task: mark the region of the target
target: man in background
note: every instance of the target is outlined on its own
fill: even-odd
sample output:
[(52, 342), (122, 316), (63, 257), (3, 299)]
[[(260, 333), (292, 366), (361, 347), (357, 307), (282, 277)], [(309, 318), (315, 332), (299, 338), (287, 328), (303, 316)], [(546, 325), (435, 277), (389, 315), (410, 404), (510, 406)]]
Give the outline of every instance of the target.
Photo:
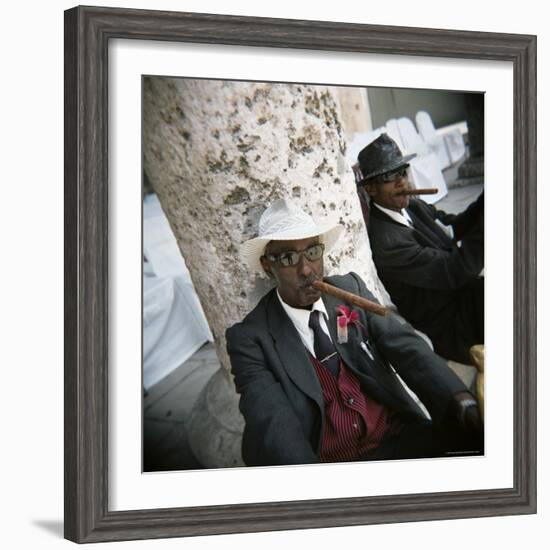
[(484, 266), (484, 193), (463, 212), (457, 215), (445, 213), (419, 199), (412, 199), (403, 192), (410, 189), (406, 170), (413, 155), (403, 156), (397, 144), (386, 134), (382, 134), (358, 154), (360, 177), (358, 183), (360, 193), (365, 193), (371, 198), (367, 225), (373, 257), (379, 276), (401, 314), (415, 327), (429, 336), (436, 352), (446, 358), (467, 364), (471, 362), (469, 350), (474, 344), (484, 344), (484, 278), (480, 275)]

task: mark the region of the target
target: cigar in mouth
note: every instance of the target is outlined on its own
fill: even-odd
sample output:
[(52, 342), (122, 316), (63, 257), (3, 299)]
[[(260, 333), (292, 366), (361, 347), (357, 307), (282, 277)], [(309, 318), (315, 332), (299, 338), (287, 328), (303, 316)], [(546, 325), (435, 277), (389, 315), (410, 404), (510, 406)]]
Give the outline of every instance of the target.
[(436, 188), (421, 188), (417, 189), (410, 189), (404, 190), (396, 194), (401, 195), (428, 195), (437, 194), (439, 190)]
[(362, 308), (366, 311), (374, 313), (385, 317), (389, 312), (387, 308), (377, 303), (352, 293), (333, 286), (327, 283), (320, 281), (313, 281), (312, 286), (319, 291), (326, 294), (331, 295), (342, 300)]

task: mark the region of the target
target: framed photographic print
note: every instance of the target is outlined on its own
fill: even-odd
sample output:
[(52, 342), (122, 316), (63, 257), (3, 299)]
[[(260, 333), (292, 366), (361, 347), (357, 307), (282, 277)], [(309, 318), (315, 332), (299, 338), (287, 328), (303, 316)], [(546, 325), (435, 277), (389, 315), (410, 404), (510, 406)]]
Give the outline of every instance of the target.
[[(65, 13), (65, 347), (65, 537), (78, 542), (121, 540), (528, 513), (536, 511), (535, 316), (536, 229), (535, 38), (531, 36), (116, 9), (79, 7)], [(392, 134), (406, 150), (407, 116), (432, 136), (430, 174), (445, 174), (438, 189), (476, 175), (480, 165), (486, 198), (485, 249), (485, 453), (425, 459), (245, 467), (239, 452), (242, 424), (226, 352), (225, 329), (245, 316), (266, 291), (266, 281), (246, 271), (237, 254), (240, 243), (254, 237), (259, 216), (270, 200), (295, 197), (314, 215), (347, 225), (351, 237), (324, 262), (331, 273), (357, 271), (382, 303), (387, 298), (374, 270), (352, 166), (359, 151), (381, 134)], [(160, 338), (145, 328), (177, 326), (169, 347), (155, 348)], [(421, 178), (428, 168), (417, 162), (409, 166), (409, 178), (418, 189), (435, 180)], [(481, 142), (483, 160), (459, 171), (459, 159), (471, 158)], [(183, 442), (176, 459), (162, 446), (174, 440)], [(162, 401), (158, 398), (177, 387), (189, 393)], [(187, 372), (175, 368), (195, 357), (195, 369)], [(429, 121), (415, 116), (430, 106)], [(216, 409), (207, 419), (199, 411)]]

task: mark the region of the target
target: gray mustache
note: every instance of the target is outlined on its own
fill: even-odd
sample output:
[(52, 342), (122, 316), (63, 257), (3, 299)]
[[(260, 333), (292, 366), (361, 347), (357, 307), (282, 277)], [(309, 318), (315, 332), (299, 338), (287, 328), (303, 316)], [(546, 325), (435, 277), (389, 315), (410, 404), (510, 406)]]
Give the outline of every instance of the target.
[(309, 277), (304, 283), (300, 285), (300, 288), (305, 288), (311, 286), (313, 282), (314, 282), (320, 279), (317, 277)]

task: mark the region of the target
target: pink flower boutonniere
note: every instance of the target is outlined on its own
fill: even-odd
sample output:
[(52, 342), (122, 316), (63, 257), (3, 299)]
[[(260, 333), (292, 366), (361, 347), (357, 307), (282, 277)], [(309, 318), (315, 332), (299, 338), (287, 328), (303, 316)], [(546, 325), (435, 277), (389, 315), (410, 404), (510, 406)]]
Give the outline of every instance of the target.
[(348, 339), (348, 325), (352, 324), (354, 325), (359, 324), (361, 327), (361, 323), (359, 323), (359, 315), (357, 311), (351, 310), (347, 307), (342, 305), (337, 307), (336, 309), (339, 314), (337, 317), (337, 339), (339, 344), (347, 343)]

